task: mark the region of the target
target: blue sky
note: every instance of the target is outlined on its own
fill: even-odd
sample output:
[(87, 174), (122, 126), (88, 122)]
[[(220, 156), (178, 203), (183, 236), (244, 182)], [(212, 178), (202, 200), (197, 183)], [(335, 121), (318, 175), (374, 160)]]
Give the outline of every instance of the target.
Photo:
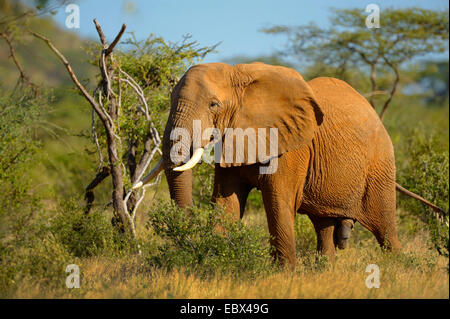
[[(403, 7), (416, 6), (431, 9), (443, 9), (448, 8), (448, 0), (386, 0), (382, 1), (350, 0), (335, 1), (325, 0), (256, 0), (147, 0), (79, 0), (74, 2), (80, 6), (80, 28), (74, 31), (85, 37), (98, 38), (92, 20), (96, 17), (110, 42), (120, 28), (122, 23), (127, 23), (127, 31), (134, 31), (138, 39), (146, 38), (151, 32), (171, 41), (179, 41), (183, 34), (189, 33), (202, 45), (212, 45), (218, 42), (222, 41), (217, 54), (212, 54), (206, 58), (205, 62), (221, 61), (236, 55), (254, 56), (259, 55), (268, 55), (276, 50), (282, 49), (286, 39), (268, 35), (258, 31), (262, 28), (280, 24), (287, 25), (295, 25), (306, 24), (312, 21), (321, 26), (327, 26), (331, 8), (346, 8), (359, 7), (363, 12), (367, 4), (372, 3), (379, 4), (381, 11), (380, 19), (382, 24), (382, 10), (386, 7)], [(67, 15), (63, 7), (54, 18), (64, 28)]]

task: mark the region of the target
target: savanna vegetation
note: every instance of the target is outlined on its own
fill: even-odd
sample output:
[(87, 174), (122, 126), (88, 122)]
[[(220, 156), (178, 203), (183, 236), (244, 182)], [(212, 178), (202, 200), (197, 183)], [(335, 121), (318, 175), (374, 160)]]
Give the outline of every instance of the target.
[[(15, 1), (3, 1), (0, 6), (0, 193), (0, 296), (4, 298), (131, 298), (449, 298), (448, 214), (440, 214), (417, 201), (399, 194), (397, 220), (403, 251), (395, 254), (382, 251), (371, 233), (356, 224), (349, 247), (339, 251), (334, 262), (316, 254), (316, 236), (310, 220), (302, 214), (296, 217), (297, 268), (293, 272), (272, 263), (264, 208), (258, 191), (251, 192), (242, 222), (233, 222), (218, 208), (209, 203), (213, 179), (212, 166), (205, 163), (195, 168), (194, 192), (195, 206), (187, 213), (171, 203), (165, 178), (160, 178), (143, 192), (129, 193), (131, 187), (159, 158), (157, 135), (162, 136), (169, 109), (170, 90), (189, 66), (199, 62), (215, 47), (203, 47), (186, 36), (175, 44), (153, 35), (141, 42), (126, 33), (105, 61), (112, 80), (123, 77), (104, 90), (104, 79), (98, 66), (105, 44), (83, 39), (56, 26), (48, 14), (59, 7), (50, 1), (37, 1), (32, 8)], [(336, 12), (333, 19), (342, 26), (341, 33), (310, 26), (292, 28), (277, 26), (262, 31), (280, 36), (288, 35), (288, 46), (268, 57), (236, 57), (226, 62), (239, 63), (258, 60), (295, 67), (307, 79), (325, 75), (343, 78), (368, 98), (383, 116), (383, 121), (394, 143), (398, 182), (449, 212), (449, 94), (448, 59), (430, 59), (426, 53), (448, 51), (448, 13), (417, 9), (389, 10), (389, 19), (402, 22), (382, 33), (353, 25), (365, 14), (356, 9)], [(130, 231), (112, 194), (117, 188), (110, 170), (111, 157), (106, 126), (73, 82), (63, 64), (45, 42), (30, 32), (44, 36), (67, 58), (82, 86), (98, 101), (104, 101), (103, 110), (112, 117), (114, 138), (117, 142), (116, 163), (123, 183), (120, 196), (130, 196), (125, 211), (133, 220), (134, 231)], [(68, 264), (79, 265), (81, 273), (80, 288), (68, 289), (65, 284)], [(381, 273), (380, 288), (368, 289), (366, 267), (370, 264), (378, 265)], [(389, 37), (415, 40), (386, 49)], [(303, 42), (305, 33), (315, 35), (310, 42)], [(120, 113), (113, 99), (120, 95)], [(411, 31), (409, 25), (428, 26)], [(375, 39), (379, 46), (366, 45)]]

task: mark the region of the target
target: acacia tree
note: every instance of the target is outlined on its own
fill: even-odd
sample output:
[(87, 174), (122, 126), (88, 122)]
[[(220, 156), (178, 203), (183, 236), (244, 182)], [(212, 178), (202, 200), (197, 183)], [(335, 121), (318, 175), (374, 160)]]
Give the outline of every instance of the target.
[[(44, 41), (63, 63), (77, 88), (92, 107), (92, 138), (97, 151), (99, 163), (96, 176), (86, 188), (87, 211), (88, 213), (94, 200), (93, 189), (108, 177), (112, 176), (112, 196), (111, 201), (114, 212), (114, 220), (121, 230), (127, 230), (136, 238), (135, 224), (136, 212), (145, 195), (145, 187), (135, 191), (131, 187), (140, 181), (153, 159), (160, 153), (160, 135), (168, 111), (170, 91), (188, 66), (201, 59), (215, 47), (199, 47), (196, 41), (190, 41), (190, 36), (186, 36), (181, 43), (169, 43), (152, 35), (146, 41), (137, 41), (133, 36), (123, 43), (130, 46), (130, 50), (113, 52), (126, 28), (124, 24), (112, 43), (108, 43), (98, 22), (93, 19), (102, 45), (98, 51), (93, 50), (99, 69), (99, 81), (92, 93), (80, 82), (66, 57), (43, 35), (30, 31), (36, 37)], [(159, 183), (159, 178), (154, 182), (145, 186), (150, 187)], [(107, 158), (107, 165), (103, 162)]]
[[(282, 53), (294, 57), (302, 61), (306, 61), (323, 64), (333, 68), (341, 74), (351, 67), (361, 70), (370, 79), (371, 91), (365, 93), (374, 109), (380, 102), (381, 108), (380, 116), (382, 120), (396, 92), (400, 81), (400, 69), (403, 64), (425, 54), (445, 52), (448, 48), (448, 42), (449, 24), (448, 11), (436, 11), (419, 8), (397, 9), (387, 8), (380, 11), (380, 28), (368, 28), (365, 23), (367, 16), (363, 9), (335, 9), (330, 19), (330, 28), (322, 28), (313, 23), (305, 26), (276, 26), (261, 30), (268, 34), (288, 36), (287, 50)], [(381, 83), (378, 74), (390, 75), (388, 83)], [(384, 99), (376, 99), (381, 95)]]

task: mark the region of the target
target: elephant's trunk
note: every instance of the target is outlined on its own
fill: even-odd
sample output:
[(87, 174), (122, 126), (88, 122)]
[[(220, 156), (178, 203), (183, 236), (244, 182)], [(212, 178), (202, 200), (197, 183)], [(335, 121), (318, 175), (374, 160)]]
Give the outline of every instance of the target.
[[(193, 180), (192, 168), (185, 171), (174, 171), (173, 169), (179, 165), (179, 163), (173, 163), (170, 154), (171, 149), (176, 142), (171, 140), (170, 135), (174, 127), (181, 127), (185, 129), (192, 135), (192, 125), (192, 121), (187, 121), (184, 123), (180, 123), (178, 119), (174, 119), (171, 115), (166, 126), (163, 138), (163, 156), (162, 156), (165, 173), (169, 188), (171, 200), (172, 198), (179, 207), (187, 207), (193, 204), (192, 198)], [(191, 145), (186, 145), (182, 147), (191, 150)]]
[(192, 205), (192, 170), (189, 170), (181, 172), (176, 172), (170, 168), (165, 170), (166, 177), (169, 187), (171, 200), (172, 198), (178, 206), (184, 208)]

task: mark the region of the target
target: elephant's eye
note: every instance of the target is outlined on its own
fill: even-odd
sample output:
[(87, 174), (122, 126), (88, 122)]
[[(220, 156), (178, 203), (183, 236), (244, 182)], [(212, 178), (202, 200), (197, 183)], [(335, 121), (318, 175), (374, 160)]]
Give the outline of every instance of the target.
[(211, 101), (210, 103), (210, 107), (212, 108), (219, 107), (219, 102), (215, 101)]

